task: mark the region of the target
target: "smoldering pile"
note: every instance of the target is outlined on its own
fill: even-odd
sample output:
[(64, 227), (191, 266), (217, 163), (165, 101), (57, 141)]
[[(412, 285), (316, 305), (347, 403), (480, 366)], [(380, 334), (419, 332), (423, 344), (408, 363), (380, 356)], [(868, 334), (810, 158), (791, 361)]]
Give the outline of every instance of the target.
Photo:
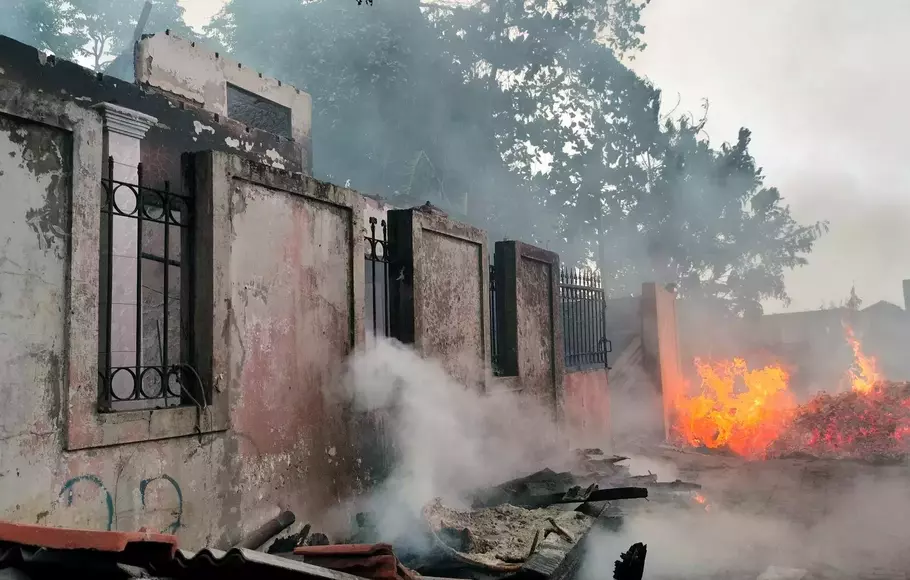
[(872, 461), (898, 461), (910, 454), (910, 382), (879, 382), (868, 392), (852, 391), (834, 395), (822, 393), (798, 408), (797, 413), (791, 424), (771, 446), (768, 454), (773, 457), (802, 456), (837, 459), (856, 459)]
[[(425, 505), (418, 518), (403, 537), (390, 538), (382, 528), (381, 519), (369, 514), (358, 515), (358, 528), (348, 542), (364, 544), (390, 542), (404, 569), (430, 577), (501, 579), (509, 578), (568, 579), (577, 577), (587, 552), (590, 531), (616, 533), (622, 529), (624, 516), (637, 510), (636, 502), (621, 501), (642, 498), (650, 498), (652, 503), (676, 503), (701, 509), (692, 494), (700, 486), (679, 481), (658, 483), (656, 475), (632, 476), (623, 457), (606, 455), (599, 449), (578, 450), (568, 471), (543, 470), (488, 488), (480, 489), (468, 494), (463, 505), (448, 505), (438, 497)], [(643, 544), (636, 544), (623, 554), (616, 554), (614, 578), (640, 580), (647, 550)]]

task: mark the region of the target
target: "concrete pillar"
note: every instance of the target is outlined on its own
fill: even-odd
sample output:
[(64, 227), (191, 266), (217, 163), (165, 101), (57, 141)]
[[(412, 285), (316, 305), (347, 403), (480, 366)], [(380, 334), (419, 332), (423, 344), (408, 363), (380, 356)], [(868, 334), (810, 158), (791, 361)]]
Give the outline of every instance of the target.
[(516, 376), (525, 393), (532, 396), (543, 405), (553, 409), (555, 419), (561, 418), (563, 406), (563, 376), (564, 372), (562, 326), (559, 298), (559, 256), (555, 253), (515, 241), (495, 242), (497, 317), (500, 341), (500, 366), (506, 376)]
[(673, 400), (684, 386), (680, 357), (676, 305), (676, 293), (652, 282), (643, 284), (641, 302), (642, 329), (641, 334), (644, 367), (659, 387), (663, 412), (663, 437), (669, 439), (673, 419), (672, 412)]
[(484, 389), (490, 364), (489, 258), (485, 231), (451, 220), (443, 213), (429, 205), (406, 210), (388, 211), (390, 248), (390, 328), (392, 337), (411, 345), (424, 356), (436, 358), (455, 379), (465, 385)]
[[(111, 227), (110, 246), (106, 259), (110, 259), (112, 280), (110, 297), (111, 327), (111, 359), (107, 364), (111, 367), (131, 367), (141, 364), (136, 351), (137, 335), (141, 332), (140, 309), (141, 297), (137, 289), (137, 272), (141, 266), (139, 252), (139, 221), (133, 217), (120, 216), (115, 213), (110, 222), (102, 220), (102, 248), (106, 248), (107, 228)], [(103, 170), (106, 178), (109, 174), (108, 160), (113, 157), (113, 180), (129, 184), (138, 184), (141, 142), (149, 128), (158, 122), (154, 117), (110, 103), (101, 103), (94, 107), (103, 117)], [(114, 203), (120, 212), (135, 215), (138, 205), (137, 188), (114, 186)], [(113, 389), (121, 397), (127, 396), (133, 387), (132, 378), (128, 373), (120, 372), (114, 378)], [(106, 312), (107, 304), (101, 304), (102, 312)], [(101, 328), (101, 335), (105, 336), (105, 329)], [(102, 271), (102, 283), (106, 282)]]

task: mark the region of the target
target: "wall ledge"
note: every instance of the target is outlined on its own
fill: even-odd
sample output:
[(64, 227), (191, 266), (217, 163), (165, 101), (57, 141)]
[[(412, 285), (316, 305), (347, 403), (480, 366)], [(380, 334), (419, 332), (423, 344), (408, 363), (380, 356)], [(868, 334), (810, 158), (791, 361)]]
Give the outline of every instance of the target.
[(140, 112), (110, 103), (100, 103), (92, 107), (101, 114), (104, 122), (104, 127), (110, 131), (116, 133), (140, 140), (144, 138), (149, 128), (157, 124), (157, 118)]

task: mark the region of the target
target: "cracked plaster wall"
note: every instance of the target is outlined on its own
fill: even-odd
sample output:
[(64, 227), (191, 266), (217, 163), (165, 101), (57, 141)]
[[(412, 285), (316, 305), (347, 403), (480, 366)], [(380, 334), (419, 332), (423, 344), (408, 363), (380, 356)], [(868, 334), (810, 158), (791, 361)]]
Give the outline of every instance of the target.
[[(293, 508), (299, 519), (331, 534), (343, 530), (349, 521), (325, 519), (333, 503), (357, 488), (358, 461), (348, 439), (344, 403), (322, 397), (351, 346), (351, 321), (359, 302), (350, 299), (353, 286), (363, 281), (353, 274), (351, 241), (361, 219), (345, 221), (336, 206), (313, 199), (334, 188), (298, 177), (287, 182), (296, 188), (307, 187), (311, 198), (270, 188), (248, 186), (236, 198), (234, 264), (220, 264), (234, 275), (229, 279), (236, 304), (245, 303), (236, 321), (246, 363), (237, 362), (240, 379), (230, 387), (232, 430), (67, 452), (66, 426), (68, 285), (73, 182), (101, 179), (82, 166), (74, 169), (73, 132), (29, 120), (60, 118), (81, 110), (70, 102), (40, 97), (24, 99), (17, 91), (4, 89), (0, 96), (0, 188), (4, 207), (0, 220), (0, 520), (102, 530), (136, 530), (141, 528), (177, 534), (184, 548), (229, 547), (284, 509)], [(101, 131), (92, 131), (89, 153), (101, 157)], [(274, 170), (250, 163), (251, 172), (264, 179)], [(218, 374), (231, 375), (228, 368), (218, 368)]]

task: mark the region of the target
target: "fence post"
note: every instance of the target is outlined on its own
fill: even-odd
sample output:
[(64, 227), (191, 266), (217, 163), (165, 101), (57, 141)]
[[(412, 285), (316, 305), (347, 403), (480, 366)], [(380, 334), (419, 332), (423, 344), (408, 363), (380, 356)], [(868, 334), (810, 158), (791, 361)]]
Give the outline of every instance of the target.
[(683, 384), (679, 352), (676, 307), (676, 295), (655, 283), (644, 283), (642, 287), (641, 307), (642, 327), (641, 334), (645, 368), (651, 374), (660, 391), (663, 409), (663, 437), (669, 439), (673, 420), (672, 413), (673, 398), (677, 395)]
[(499, 327), (500, 363), (505, 376), (517, 376), (522, 389), (544, 403), (552, 406), (555, 420), (561, 420), (563, 413), (564, 346), (559, 296), (559, 256), (555, 253), (515, 241), (503, 241), (495, 244)]
[(390, 287), (391, 335), (400, 341), (412, 345), (420, 354), (438, 359), (452, 376), (465, 384), (485, 388), (491, 358), (490, 337), (489, 256), (485, 231), (451, 220), (443, 213), (429, 206), (404, 210), (392, 210), (388, 212), (390, 248)]

